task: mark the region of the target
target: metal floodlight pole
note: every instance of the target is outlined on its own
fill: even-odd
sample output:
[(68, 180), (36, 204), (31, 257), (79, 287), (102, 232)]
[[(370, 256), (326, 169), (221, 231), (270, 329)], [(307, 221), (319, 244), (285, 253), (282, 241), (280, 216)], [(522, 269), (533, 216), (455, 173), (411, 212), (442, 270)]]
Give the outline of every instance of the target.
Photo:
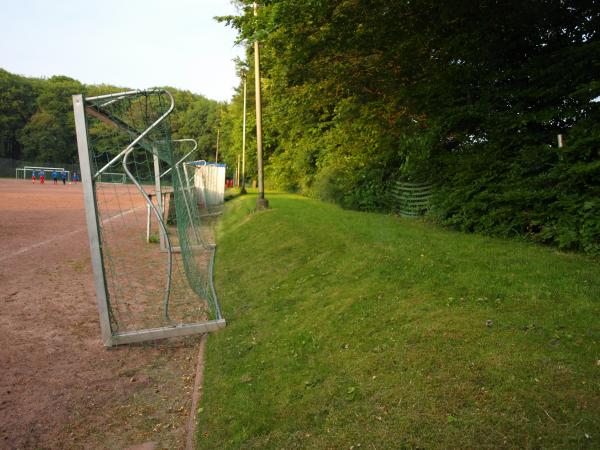
[[(260, 75), (260, 67), (259, 44), (258, 39), (255, 38), (254, 42), (255, 64), (255, 84), (256, 116), (257, 163), (258, 169), (258, 187), (259, 191), (258, 195), (257, 204), (258, 209), (268, 208), (268, 202), (265, 198), (264, 193), (264, 182), (263, 159), (262, 136), (262, 115), (261, 98)], [(254, 16), (257, 16), (257, 3), (253, 2)]]
[(241, 180), (241, 193), (244, 194), (246, 193), (245, 185), (246, 177), (245, 165), (246, 153), (246, 117), (247, 95), (247, 75), (246, 71), (242, 71), (243, 83), (243, 122), (242, 145), (242, 157)]
[(246, 74), (247, 76), (246, 70), (242, 71), (242, 76), (244, 80), (244, 114), (242, 117), (242, 188), (240, 191), (241, 195), (246, 193), (246, 80), (247, 82)]
[(218, 163), (219, 148), (220, 132), (220, 125), (218, 129), (217, 128), (217, 133), (216, 150), (215, 159), (215, 163)]
[(219, 148), (220, 134), (220, 130), (222, 118), (222, 105), (220, 110), (219, 117), (219, 121), (217, 131), (216, 151), (215, 159), (215, 163), (218, 163)]

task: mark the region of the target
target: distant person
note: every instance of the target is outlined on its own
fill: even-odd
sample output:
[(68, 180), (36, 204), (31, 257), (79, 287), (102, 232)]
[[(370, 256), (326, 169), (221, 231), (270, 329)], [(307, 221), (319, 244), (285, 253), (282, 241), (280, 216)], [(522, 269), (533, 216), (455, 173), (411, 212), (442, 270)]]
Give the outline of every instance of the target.
[(53, 170), (51, 174), (52, 180), (53, 180), (53, 184), (57, 184), (58, 180), (58, 174), (56, 170)]
[(67, 176), (67, 172), (63, 170), (61, 174), (61, 176), (63, 184), (64, 185), (66, 184)]
[(36, 171), (34, 170), (32, 170), (32, 180), (33, 184), (35, 184), (36, 178)]
[(73, 182), (76, 183), (78, 182), (78, 175), (76, 171), (74, 171), (72, 177)]
[(39, 171), (40, 183), (40, 184), (44, 184), (45, 178), (45, 169), (44, 171), (43, 169)]

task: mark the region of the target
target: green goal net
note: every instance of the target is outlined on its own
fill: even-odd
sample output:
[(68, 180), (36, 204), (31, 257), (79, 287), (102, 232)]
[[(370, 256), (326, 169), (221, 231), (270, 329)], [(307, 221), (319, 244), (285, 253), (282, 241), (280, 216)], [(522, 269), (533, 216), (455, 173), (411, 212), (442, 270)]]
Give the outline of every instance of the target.
[(191, 149), (188, 140), (171, 141), (169, 115), (175, 105), (170, 92), (160, 89), (133, 91), (87, 98), (74, 95), (74, 106), (87, 221), (103, 339), (106, 345), (113, 345), (207, 332), (225, 325), (212, 282), (215, 247), (210, 221), (202, 220), (199, 213), (197, 195), (186, 171), (185, 162)]

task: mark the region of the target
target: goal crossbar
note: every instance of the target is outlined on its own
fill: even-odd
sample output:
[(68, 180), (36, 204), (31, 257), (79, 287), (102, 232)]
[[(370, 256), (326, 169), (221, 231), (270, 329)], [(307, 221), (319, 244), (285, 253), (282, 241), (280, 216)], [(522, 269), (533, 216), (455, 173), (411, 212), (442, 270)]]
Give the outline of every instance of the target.
[[(117, 183), (124, 184), (126, 183), (126, 175), (125, 173), (115, 172), (104, 172), (98, 176), (98, 181), (101, 182)], [(110, 179), (112, 176), (113, 177), (119, 181), (114, 181)], [(106, 177), (110, 177), (109, 178), (107, 181)]]
[(67, 178), (70, 179), (70, 171), (65, 169), (64, 167), (56, 167), (34, 166), (23, 166), (25, 167), (15, 169), (15, 175), (18, 180), (20, 172), (23, 172), (23, 179), (25, 179), (28, 171), (39, 171), (41, 170), (49, 172), (53, 171), (62, 172), (67, 172)]

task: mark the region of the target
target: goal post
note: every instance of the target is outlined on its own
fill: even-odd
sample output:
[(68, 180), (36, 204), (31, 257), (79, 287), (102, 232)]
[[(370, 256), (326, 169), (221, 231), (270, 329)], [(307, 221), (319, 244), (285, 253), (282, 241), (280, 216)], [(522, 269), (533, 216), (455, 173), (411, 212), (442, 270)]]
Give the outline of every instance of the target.
[[(215, 331), (225, 326), (213, 283), (213, 270), (215, 249), (210, 230), (202, 221), (182, 168), (185, 158), (175, 157), (168, 118), (174, 107), (174, 99), (168, 91), (159, 88), (142, 91), (129, 91), (86, 98), (82, 95), (72, 96), (86, 217), (102, 340), (105, 346), (111, 346)], [(162, 248), (147, 243), (150, 232), (149, 214), (155, 217), (155, 226), (161, 237)], [(164, 199), (171, 197), (176, 213), (175, 223), (169, 223), (164, 214)]]
[(37, 175), (40, 171), (44, 171), (47, 178), (50, 178), (50, 176), (55, 170), (59, 175), (63, 172), (67, 172), (67, 181), (71, 181), (71, 173), (63, 167), (55, 167), (33, 166), (23, 166), (25, 167), (15, 169), (15, 175), (16, 179), (27, 179), (32, 177), (32, 173), (35, 171)]
[(111, 172), (104, 172), (98, 175), (98, 182), (110, 183), (125, 184), (126, 182), (126, 177), (125, 173)]
[(83, 95), (75, 95), (73, 99), (76, 134), (80, 165), (86, 220), (96, 295), (97, 307), (98, 307), (102, 340), (105, 346), (112, 346), (112, 332), (108, 304), (108, 295), (101, 246), (99, 222), (92, 176), (87, 134), (87, 126), (84, 109)]
[[(195, 193), (191, 187), (189, 177), (188, 179), (185, 165), (188, 159), (197, 150), (198, 144), (196, 140), (191, 138), (185, 138), (181, 139), (176, 139), (171, 141), (172, 144), (192, 144), (192, 148), (171, 167), (160, 173), (159, 161), (155, 158), (153, 159), (155, 171), (155, 193), (149, 197), (154, 198), (160, 211), (164, 216), (167, 197), (164, 193), (160, 196), (162, 180), (172, 173), (174, 169), (182, 188), (188, 191), (183, 199), (188, 203), (187, 197), (191, 197), (195, 198)], [(147, 209), (146, 238), (148, 243), (150, 240), (150, 232), (152, 221), (152, 215), (150, 211), (150, 205)], [(164, 242), (164, 237), (159, 229), (159, 240), (161, 250), (165, 251)], [(173, 247), (174, 251), (179, 252), (180, 247)], [(196, 200), (193, 204), (197, 204)]]

